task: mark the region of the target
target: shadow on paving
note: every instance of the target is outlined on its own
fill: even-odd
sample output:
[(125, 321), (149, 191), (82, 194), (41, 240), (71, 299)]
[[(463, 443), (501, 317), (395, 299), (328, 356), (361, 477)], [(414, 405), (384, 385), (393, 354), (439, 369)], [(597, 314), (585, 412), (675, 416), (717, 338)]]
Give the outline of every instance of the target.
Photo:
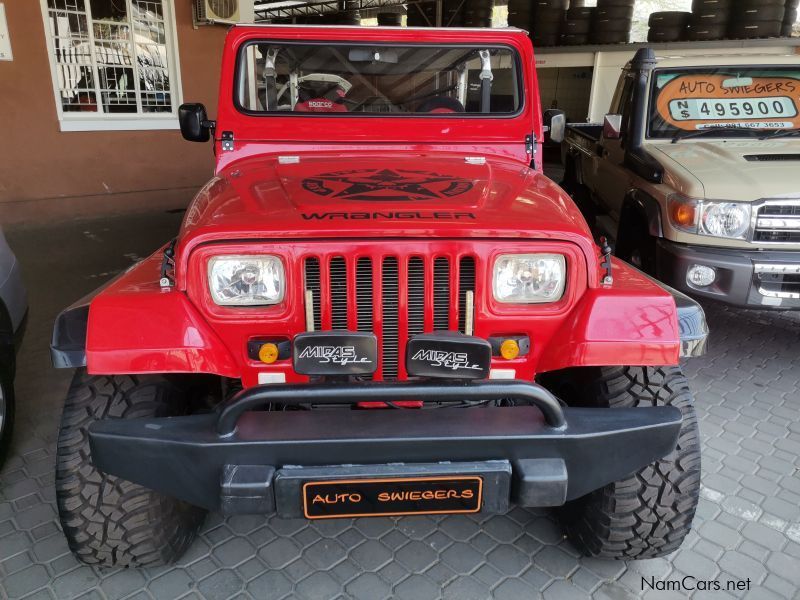
[(792, 598), (800, 586), (797, 562), (800, 558), (800, 401), (798, 397), (800, 322), (797, 315), (734, 310), (718, 305), (706, 306), (712, 331), (710, 355), (685, 365), (695, 390), (704, 444), (704, 485), (695, 529), (683, 547), (670, 558), (627, 563), (581, 558), (562, 536), (549, 511), (513, 509), (505, 515), (359, 519), (316, 523), (260, 517), (223, 518), (212, 513), (189, 552), (173, 567), (132, 570), (100, 570), (81, 565), (71, 556), (58, 526), (53, 489), (55, 441), (62, 400), (72, 374), (50, 368), (48, 347), (53, 319), (60, 310), (153, 251), (177, 232), (181, 214), (164, 213), (116, 217), (6, 233), (22, 264), (30, 295), (30, 320), (19, 359), (17, 386), (19, 413), (12, 455), (0, 474), (0, 598), (282, 598), (497, 598), (640, 598), (644, 576), (671, 580), (689, 575), (705, 579), (751, 578), (756, 598)]

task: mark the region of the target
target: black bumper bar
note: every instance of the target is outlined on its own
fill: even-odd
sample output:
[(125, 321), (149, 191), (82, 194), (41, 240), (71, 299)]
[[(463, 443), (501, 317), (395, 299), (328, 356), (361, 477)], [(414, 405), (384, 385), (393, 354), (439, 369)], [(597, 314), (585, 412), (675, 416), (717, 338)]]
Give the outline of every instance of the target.
[(540, 409), (548, 425), (556, 428), (563, 427), (565, 423), (564, 415), (558, 400), (542, 386), (514, 380), (501, 381), (425, 383), (389, 382), (325, 385), (318, 384), (257, 386), (243, 390), (231, 399), (223, 408), (217, 424), (217, 432), (221, 435), (229, 435), (235, 431), (237, 421), (243, 413), (269, 403), (288, 405), (313, 404), (318, 405), (382, 401), (387, 402), (413, 400), (429, 403), (460, 403), (466, 401), (478, 401), (510, 399), (530, 403)]
[[(292, 469), (338, 465), (344, 473), (358, 470), (361, 477), (380, 476), (389, 465), (407, 475), (419, 474), (443, 463), (486, 464), (504, 460), (512, 467), (511, 486), (504, 499), (526, 506), (558, 505), (626, 476), (674, 450), (682, 420), (678, 408), (669, 407), (603, 409), (561, 408), (555, 398), (538, 385), (521, 382), (487, 382), (466, 384), (340, 384), (318, 394), (308, 386), (264, 386), (245, 391), (216, 414), (153, 419), (106, 419), (92, 424), (89, 431), (93, 463), (103, 471), (212, 510), (224, 509), (228, 512), (268, 512), (275, 509), (281, 473), (302, 473)], [(406, 399), (434, 401), (428, 386), (452, 400), (470, 398), (504, 397), (527, 398), (537, 406), (411, 410), (337, 410), (255, 411), (247, 409), (281, 398), (325, 403), (324, 398), (348, 396), (348, 401)], [(283, 495), (278, 505), (279, 514), (290, 515), (299, 502)], [(384, 387), (395, 392), (374, 393)]]

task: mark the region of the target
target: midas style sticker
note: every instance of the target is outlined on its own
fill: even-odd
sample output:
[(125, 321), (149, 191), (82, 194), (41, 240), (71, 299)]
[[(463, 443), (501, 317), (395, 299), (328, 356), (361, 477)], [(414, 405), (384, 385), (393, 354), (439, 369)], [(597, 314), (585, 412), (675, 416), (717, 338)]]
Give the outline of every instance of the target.
[(657, 98), (656, 108), (660, 116), (672, 126), (684, 130), (692, 130), (724, 126), (765, 129), (798, 128), (800, 124), (798, 101), (800, 97), (800, 81), (789, 77), (754, 77), (740, 78), (747, 84), (736, 85), (737, 79), (728, 75), (699, 74), (678, 76), (663, 87)]

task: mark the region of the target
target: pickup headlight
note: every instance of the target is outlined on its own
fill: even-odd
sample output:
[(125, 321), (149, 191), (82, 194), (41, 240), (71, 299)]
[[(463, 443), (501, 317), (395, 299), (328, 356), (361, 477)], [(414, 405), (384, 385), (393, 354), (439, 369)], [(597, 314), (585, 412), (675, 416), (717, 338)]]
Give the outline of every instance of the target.
[(701, 235), (734, 239), (747, 239), (751, 221), (751, 205), (747, 203), (705, 201), (674, 194), (668, 200), (668, 213), (671, 224), (678, 230)]
[(558, 301), (564, 293), (566, 281), (566, 262), (563, 255), (555, 254), (519, 254), (517, 255), (501, 255), (495, 261), (493, 271), (493, 294), (496, 301), (504, 303), (519, 304), (544, 303)]
[(253, 306), (277, 304), (283, 300), (285, 288), (285, 277), (283, 265), (278, 257), (269, 255), (258, 256), (221, 256), (212, 258), (208, 265), (208, 275), (210, 291), (214, 302), (219, 305), (238, 306)]

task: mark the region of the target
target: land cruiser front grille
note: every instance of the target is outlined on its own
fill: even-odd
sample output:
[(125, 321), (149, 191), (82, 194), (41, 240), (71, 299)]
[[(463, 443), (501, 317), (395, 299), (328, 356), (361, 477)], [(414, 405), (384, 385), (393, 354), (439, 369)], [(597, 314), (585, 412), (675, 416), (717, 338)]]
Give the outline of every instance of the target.
[(744, 155), (745, 160), (752, 162), (762, 162), (785, 161), (800, 161), (800, 154), (756, 154), (752, 155)]
[(800, 243), (800, 202), (790, 204), (768, 204), (761, 206), (758, 210), (753, 240), (755, 242), (795, 244)]
[(304, 266), (304, 289), (311, 294), (311, 316), (315, 330), (353, 330), (375, 333), (379, 340), (380, 363), (376, 378), (389, 379), (406, 378), (403, 361), (406, 341), (409, 337), (429, 331), (459, 330), (464, 333), (467, 325), (468, 291), (474, 294), (476, 276), (475, 259), (471, 256), (438, 256), (433, 259), (415, 255), (374, 258), (369, 257), (319, 256), (305, 258)]

